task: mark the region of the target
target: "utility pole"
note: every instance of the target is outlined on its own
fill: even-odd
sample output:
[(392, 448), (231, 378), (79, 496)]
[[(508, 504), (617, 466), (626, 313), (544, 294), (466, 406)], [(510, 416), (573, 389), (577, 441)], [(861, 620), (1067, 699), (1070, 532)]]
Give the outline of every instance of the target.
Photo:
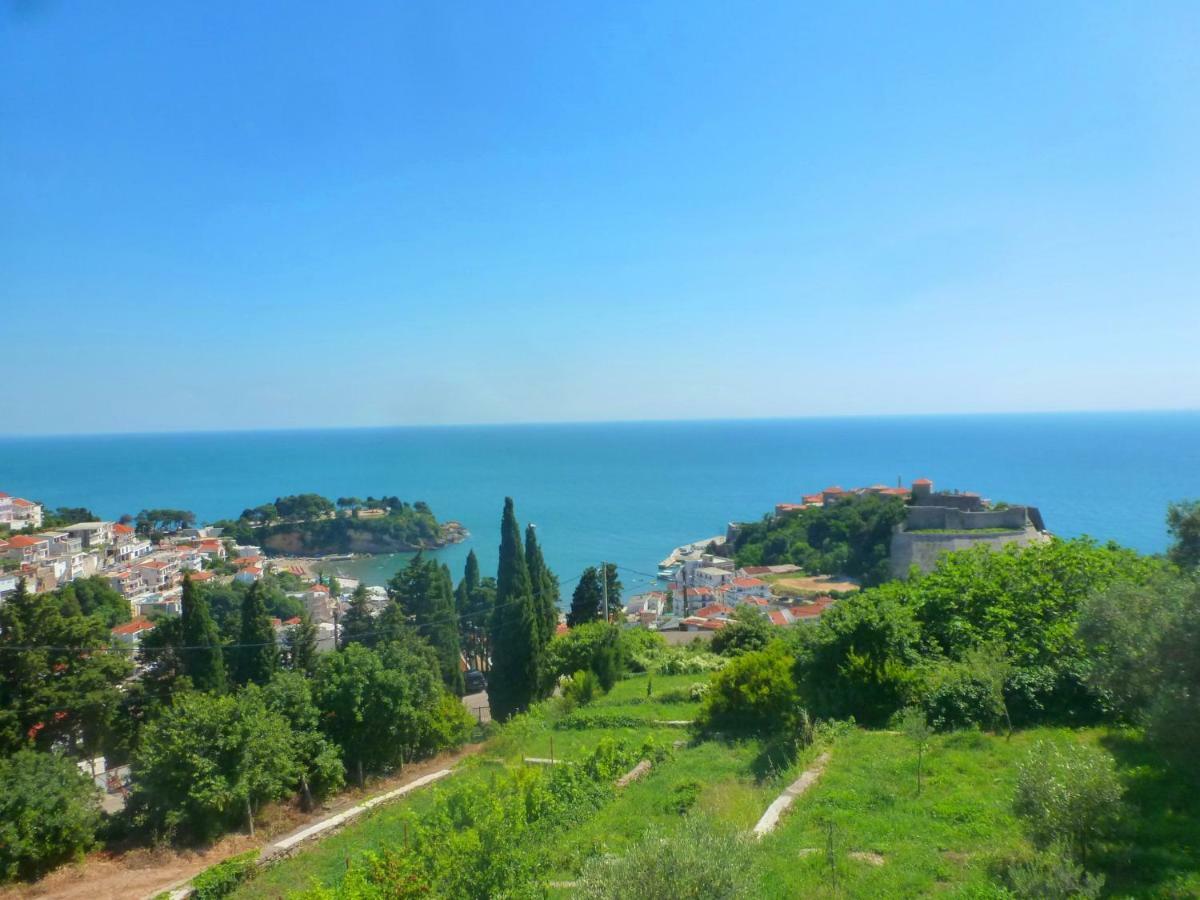
[(333, 613), (333, 626), (334, 648), (335, 650), (340, 648), (339, 633), (339, 611), (335, 602)]
[(602, 593), (603, 597), (604, 619), (606, 623), (609, 621), (608, 598), (607, 587), (607, 564), (602, 561), (601, 566)]

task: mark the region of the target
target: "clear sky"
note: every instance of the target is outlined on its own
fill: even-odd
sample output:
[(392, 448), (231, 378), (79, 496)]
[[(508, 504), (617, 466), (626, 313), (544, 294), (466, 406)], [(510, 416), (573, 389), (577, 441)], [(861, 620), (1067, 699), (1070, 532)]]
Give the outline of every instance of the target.
[(1200, 407), (1200, 3), (801, 3), (395, 3), (0, 0), (0, 434), (422, 423)]

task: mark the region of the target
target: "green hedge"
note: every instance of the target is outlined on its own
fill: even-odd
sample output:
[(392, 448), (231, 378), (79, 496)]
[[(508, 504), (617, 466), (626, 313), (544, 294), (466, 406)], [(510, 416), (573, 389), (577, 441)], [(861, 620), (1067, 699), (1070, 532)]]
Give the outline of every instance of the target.
[(228, 896), (242, 883), (250, 879), (256, 871), (259, 850), (251, 850), (229, 858), (203, 871), (192, 880), (193, 896), (196, 900), (219, 900)]

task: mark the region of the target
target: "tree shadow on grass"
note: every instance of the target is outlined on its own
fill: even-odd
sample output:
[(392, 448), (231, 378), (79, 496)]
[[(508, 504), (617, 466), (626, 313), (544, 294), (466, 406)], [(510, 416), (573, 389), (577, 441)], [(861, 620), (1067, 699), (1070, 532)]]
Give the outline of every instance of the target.
[(1127, 811), (1119, 839), (1095, 860), (1094, 866), (1106, 876), (1105, 893), (1125, 896), (1194, 897), (1200, 886), (1200, 779), (1170, 765), (1159, 752), (1140, 735), (1131, 732), (1109, 734), (1101, 741), (1115, 758), (1126, 793)]

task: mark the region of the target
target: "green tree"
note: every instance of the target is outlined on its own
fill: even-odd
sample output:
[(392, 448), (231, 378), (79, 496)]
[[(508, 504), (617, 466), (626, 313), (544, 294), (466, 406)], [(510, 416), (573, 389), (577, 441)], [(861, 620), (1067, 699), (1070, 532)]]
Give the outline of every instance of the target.
[(735, 656), (745, 652), (763, 649), (773, 638), (773, 627), (765, 614), (756, 606), (742, 605), (735, 610), (731, 622), (714, 634), (710, 645), (713, 652), (728, 656)]
[(1193, 571), (1200, 567), (1200, 499), (1173, 503), (1168, 506), (1167, 521), (1169, 532), (1175, 540), (1168, 552), (1170, 560), (1185, 571)]
[(452, 582), (448, 571), (434, 560), (427, 560), (419, 553), (388, 582), (390, 600), (411, 619), (418, 633), (429, 642), (437, 656), (439, 669), (446, 686), (460, 695), (463, 691), (463, 679), (460, 667), (460, 653), (458, 621), (455, 609)]
[(555, 636), (558, 620), (560, 592), (558, 580), (546, 563), (536, 535), (536, 526), (531, 524), (526, 527), (525, 538), (525, 556), (529, 572), (533, 595), (534, 607), (539, 629), (539, 641), (543, 647)]
[(604, 692), (610, 690), (628, 665), (629, 653), (627, 642), (621, 627), (613, 623), (595, 621), (571, 629), (568, 633), (554, 638), (547, 646), (542, 658), (542, 691), (549, 694), (560, 676), (571, 675), (580, 670), (595, 673)]
[(1035, 845), (1044, 848), (1056, 843), (1062, 844), (1080, 862), (1085, 864), (1096, 843), (1113, 833), (1123, 813), (1122, 789), (1112, 757), (1098, 749), (1075, 743), (1064, 745), (1041, 740), (1031, 751), (1019, 770), (1013, 808), (1017, 815), (1025, 820)]
[(278, 667), (278, 651), (275, 632), (265, 607), (259, 582), (255, 582), (245, 594), (241, 611), (241, 623), (238, 645), (235, 649), (235, 680), (240, 685), (251, 683), (261, 685), (268, 682)]
[(502, 721), (525, 709), (536, 696), (539, 661), (538, 625), (528, 568), (525, 559), (512, 499), (506, 497), (502, 519), (496, 600), (490, 627), (490, 642), (492, 666), (488, 693), (492, 716)]
[(322, 732), (320, 726), (320, 713), (313, 699), (311, 680), (300, 671), (277, 672), (263, 690), (263, 697), (267, 708), (283, 717), (290, 726), (297, 761), (301, 795), (306, 809), (344, 786), (344, 768), (340, 751)]
[(464, 616), (468, 614), (473, 595), (480, 588), (481, 574), (477, 556), (472, 548), (468, 554), (464, 569), (464, 575), (455, 591), (456, 608), (459, 614)]
[(619, 577), (617, 564), (613, 563), (604, 564), (606, 593), (602, 600), (601, 612), (603, 609), (603, 602), (606, 602), (610, 618), (619, 615), (622, 609), (622, 597), (623, 585)]
[(932, 736), (932, 732), (924, 711), (920, 708), (913, 706), (902, 711), (899, 720), (900, 729), (912, 742), (917, 752), (917, 766), (916, 770), (917, 788), (917, 795), (920, 796), (922, 789), (922, 779), (923, 757)]
[(205, 592), (197, 590), (190, 577), (184, 576), (181, 601), (181, 634), (182, 646), (180, 653), (184, 673), (189, 677), (194, 687), (199, 690), (219, 693), (225, 690), (227, 685), (225, 667), (219, 632), (211, 616)]
[(481, 578), (477, 559), (473, 550), (468, 555), (463, 578), (455, 592), (456, 609), (458, 616), (461, 645), (469, 660), (473, 661), (478, 669), (486, 669), (488, 654), (488, 631), (495, 602), (496, 583), (494, 577)]
[(120, 702), (119, 684), (132, 673), (131, 660), (123, 653), (104, 651), (109, 642), (109, 631), (98, 616), (64, 613), (59, 599), (51, 594), (32, 595), (21, 578), (14, 593), (0, 607), (0, 750), (10, 753), (31, 742), (42, 749), (62, 744), (88, 757), (99, 755)]
[(801, 701), (792, 669), (793, 660), (781, 643), (775, 642), (763, 650), (749, 652), (733, 659), (712, 678), (698, 720), (704, 730), (765, 734), (787, 733), (795, 729), (801, 714)]
[(567, 617), (567, 625), (572, 628), (586, 623), (596, 621), (602, 618), (603, 590), (598, 567), (587, 567), (583, 571), (575, 587)]
[(28, 878), (45, 873), (60, 863), (79, 859), (94, 846), (101, 818), (98, 790), (74, 762), (56, 753), (21, 750), (7, 758), (0, 758), (0, 876), (5, 880)]
[(288, 668), (292, 671), (311, 677), (315, 674), (318, 654), (317, 629), (308, 612), (303, 612), (300, 623), (289, 628), (285, 636), (285, 648)]
[(133, 761), (134, 794), (130, 801), (136, 817), (160, 834), (209, 839), (241, 822), (253, 833), (253, 816), (263, 803), (284, 798), (295, 789), (299, 781), (299, 763), (291, 729), (283, 716), (267, 708), (261, 691), (252, 688), (235, 696), (190, 692), (177, 695), (145, 729)]
[(106, 579), (101, 576), (91, 576), (86, 578), (77, 579), (58, 589), (55, 593), (59, 598), (65, 609), (69, 606), (75, 608), (84, 615), (97, 615), (109, 629), (128, 621), (131, 617), (129, 601), (109, 585)]
[(352, 643), (356, 643), (369, 647), (375, 644), (375, 622), (368, 605), (368, 593), (365, 584), (360, 583), (351, 594), (348, 609), (341, 622), (339, 639), (341, 646), (345, 647)]

